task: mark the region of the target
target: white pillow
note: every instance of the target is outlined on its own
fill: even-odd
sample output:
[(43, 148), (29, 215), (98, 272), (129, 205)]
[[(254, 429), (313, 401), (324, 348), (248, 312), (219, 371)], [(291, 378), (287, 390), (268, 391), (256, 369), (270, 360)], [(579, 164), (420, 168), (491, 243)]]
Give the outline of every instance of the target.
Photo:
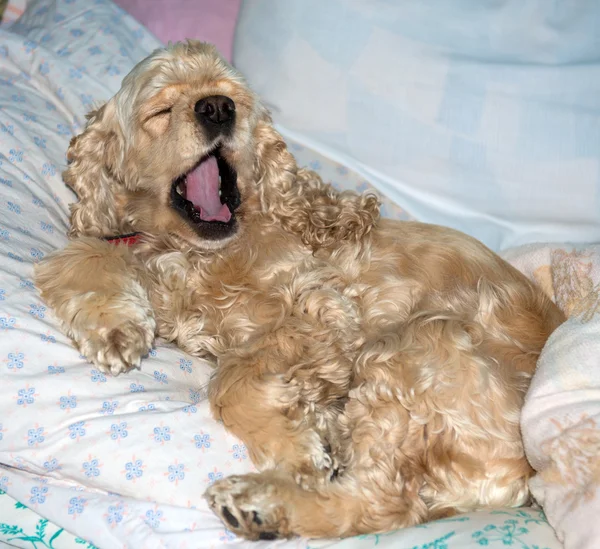
[(534, 241), (594, 241), (600, 238), (599, 194), (600, 184), (600, 57), (597, 37), (600, 24), (600, 2), (589, 0), (568, 3), (531, 0), (512, 2), (353, 0), (263, 0), (243, 3), (234, 46), (234, 61), (272, 110), (282, 132), (356, 170), (396, 202), (421, 220), (450, 225), (472, 234), (496, 249)]

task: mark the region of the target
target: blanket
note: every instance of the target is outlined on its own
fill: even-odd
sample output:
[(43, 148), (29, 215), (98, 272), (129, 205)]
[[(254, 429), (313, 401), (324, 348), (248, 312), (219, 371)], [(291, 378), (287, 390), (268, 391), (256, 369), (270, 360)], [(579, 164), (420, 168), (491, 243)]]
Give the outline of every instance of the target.
[(567, 549), (596, 549), (600, 544), (600, 415), (600, 314), (600, 245), (586, 246), (568, 246), (534, 245), (515, 249), (504, 254), (507, 259), (541, 286), (567, 315), (568, 320), (555, 331), (545, 346), (522, 413), (522, 429), (528, 458), (538, 473), (531, 481), (530, 486), (535, 498), (542, 505), (550, 523)]

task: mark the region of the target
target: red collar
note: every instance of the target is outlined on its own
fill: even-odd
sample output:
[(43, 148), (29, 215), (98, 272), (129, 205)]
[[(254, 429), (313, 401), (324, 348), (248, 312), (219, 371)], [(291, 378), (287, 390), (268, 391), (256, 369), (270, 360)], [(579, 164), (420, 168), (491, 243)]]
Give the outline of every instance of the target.
[(122, 244), (129, 246), (131, 246), (139, 242), (142, 236), (141, 233), (135, 233), (131, 233), (123, 235), (120, 235), (112, 237), (104, 237), (104, 241), (105, 240), (110, 243), (115, 245)]

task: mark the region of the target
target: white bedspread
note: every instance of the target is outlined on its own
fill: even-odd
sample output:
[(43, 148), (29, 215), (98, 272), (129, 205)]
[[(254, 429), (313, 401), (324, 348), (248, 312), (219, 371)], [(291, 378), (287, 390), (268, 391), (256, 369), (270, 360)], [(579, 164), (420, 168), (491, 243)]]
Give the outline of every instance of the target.
[[(110, 97), (129, 68), (158, 44), (146, 31), (107, 0), (46, 0), (30, 3), (23, 19), (10, 29), (0, 29), (0, 489), (49, 520), (104, 549), (130, 547), (134, 549), (215, 547), (229, 542), (248, 546), (233, 537), (206, 507), (200, 496), (208, 484), (221, 476), (251, 470), (245, 447), (210, 417), (203, 388), (210, 372), (208, 365), (183, 354), (177, 348), (159, 343), (139, 372), (111, 379), (88, 366), (58, 329), (57, 322), (41, 302), (32, 282), (32, 264), (66, 243), (68, 204), (74, 197), (59, 178), (69, 138), (82, 127), (84, 113), (94, 104)], [(503, 545), (510, 538), (516, 546), (555, 549), (559, 546), (541, 513), (525, 509), (475, 514), (382, 536), (369, 536), (346, 540), (339, 545), (357, 547), (388, 546), (426, 548), (449, 548)], [(0, 538), (23, 547), (31, 547), (31, 539), (23, 541), (32, 526), (14, 526), (0, 519)], [(338, 184), (359, 187), (366, 185), (337, 165)], [(300, 540), (276, 543), (288, 547), (315, 547), (317, 543)], [(402, 212), (387, 203), (387, 213), (402, 217)], [(313, 168), (321, 169), (320, 160), (313, 158)], [(306, 151), (295, 149), (305, 159)]]

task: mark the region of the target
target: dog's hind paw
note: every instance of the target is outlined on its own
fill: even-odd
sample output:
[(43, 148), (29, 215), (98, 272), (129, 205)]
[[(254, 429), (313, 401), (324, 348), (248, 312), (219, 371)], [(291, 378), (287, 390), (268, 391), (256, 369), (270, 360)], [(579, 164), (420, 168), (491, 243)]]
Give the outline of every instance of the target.
[(305, 490), (310, 490), (333, 480), (339, 475), (339, 465), (336, 457), (332, 452), (331, 446), (327, 443), (322, 443), (315, 446), (314, 450), (310, 455), (310, 462), (299, 465), (297, 469), (293, 472), (294, 479), (299, 486)]
[(241, 537), (251, 540), (272, 540), (293, 537), (294, 533), (290, 529), (285, 500), (286, 482), (279, 483), (277, 479), (263, 474), (248, 474), (239, 476), (231, 476), (215, 482), (206, 490), (204, 497), (215, 514), (220, 518), (230, 531)]

